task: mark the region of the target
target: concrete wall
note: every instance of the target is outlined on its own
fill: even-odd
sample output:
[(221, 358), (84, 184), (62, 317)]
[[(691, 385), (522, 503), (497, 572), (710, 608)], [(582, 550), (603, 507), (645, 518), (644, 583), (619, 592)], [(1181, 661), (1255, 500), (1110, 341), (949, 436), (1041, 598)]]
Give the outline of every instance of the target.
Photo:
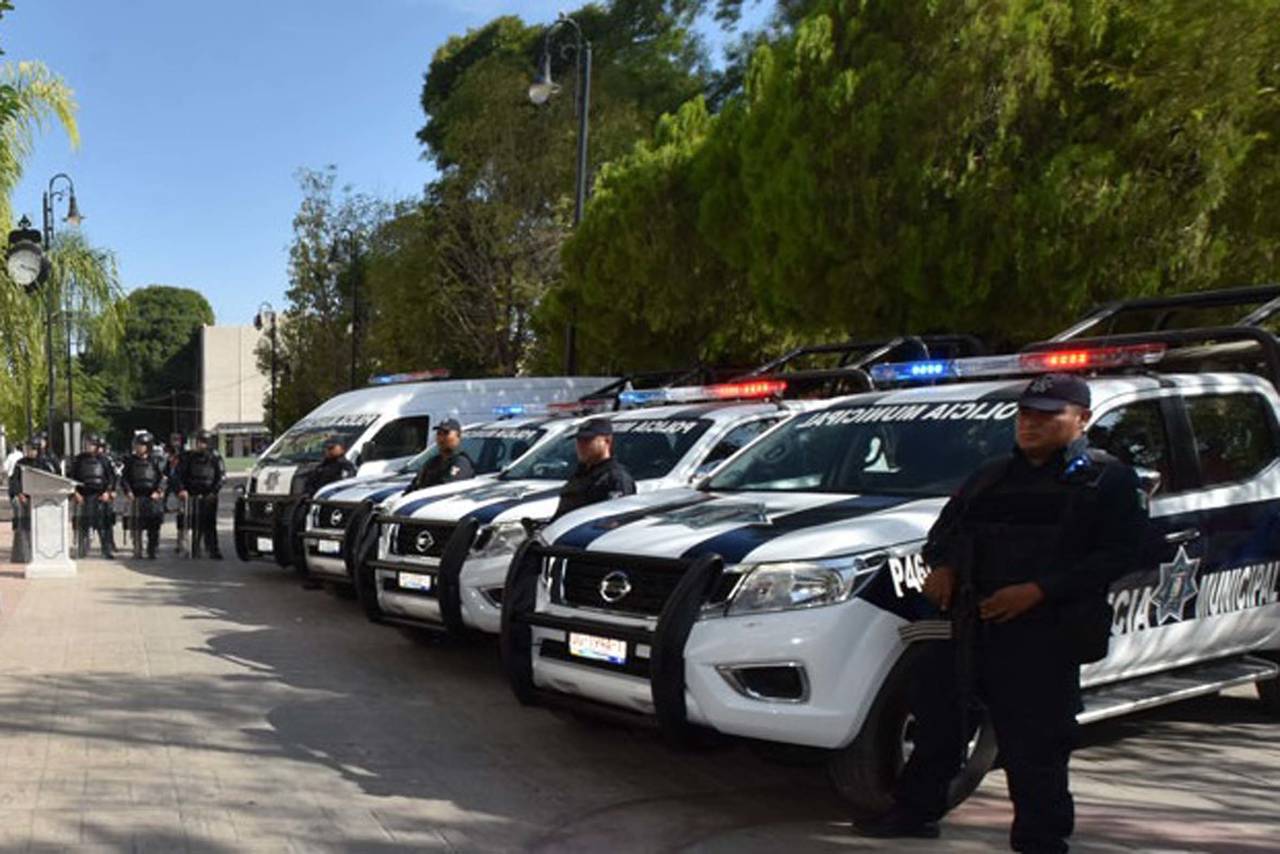
[(262, 423), (265, 419), (263, 402), (269, 390), (269, 376), (258, 371), (256, 357), (257, 344), (263, 334), (251, 326), (204, 326), (201, 333), (201, 427), (213, 430), (218, 424), (237, 423)]

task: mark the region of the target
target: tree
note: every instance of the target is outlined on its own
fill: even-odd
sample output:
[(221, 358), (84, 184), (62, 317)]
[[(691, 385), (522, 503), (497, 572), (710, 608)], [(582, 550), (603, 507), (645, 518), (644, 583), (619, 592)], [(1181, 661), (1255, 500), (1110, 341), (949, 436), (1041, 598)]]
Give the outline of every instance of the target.
[[(294, 238), (289, 250), (289, 287), (286, 292), (287, 304), (278, 328), (277, 347), (279, 369), (286, 381), (279, 382), (277, 401), (279, 425), (290, 424), (333, 395), (349, 388), (353, 333), (360, 327), (362, 345), (370, 340), (364, 329), (369, 312), (365, 267), (370, 237), (388, 216), (387, 204), (345, 187), (335, 195), (336, 169), (332, 166), (322, 171), (303, 169), (297, 175), (304, 196), (293, 222)], [(257, 353), (261, 370), (270, 370), (271, 346), (265, 338)], [(367, 351), (357, 367), (358, 383), (366, 377), (371, 366)], [(357, 303), (364, 304), (357, 324), (355, 312)]]
[(213, 310), (198, 291), (171, 286), (154, 285), (131, 291), (115, 308), (123, 319), (121, 345), (111, 352), (94, 340), (83, 360), (91, 392), (95, 382), (103, 395), (102, 407), (109, 415), (111, 438), (118, 443), (126, 441), (135, 429), (148, 429), (161, 436), (176, 419), (178, 430), (191, 430), (198, 422), (200, 378), (199, 344), (201, 327), (214, 324)]

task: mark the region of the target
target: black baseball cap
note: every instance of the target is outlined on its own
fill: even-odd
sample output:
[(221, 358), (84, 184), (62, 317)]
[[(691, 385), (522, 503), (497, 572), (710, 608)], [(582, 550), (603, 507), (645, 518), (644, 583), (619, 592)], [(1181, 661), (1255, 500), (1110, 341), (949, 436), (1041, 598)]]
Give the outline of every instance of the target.
[(575, 434), (575, 439), (580, 439), (593, 438), (599, 436), (613, 436), (612, 422), (608, 419), (598, 418), (593, 418), (585, 421), (580, 424)]
[(327, 448), (334, 447), (346, 447), (346, 441), (341, 435), (333, 435), (324, 440), (323, 447)]
[(461, 432), (461, 425), (456, 419), (448, 418), (439, 422), (435, 428), (437, 432), (443, 431), (456, 432)]
[(1032, 380), (1023, 391), (1018, 401), (1019, 407), (1052, 413), (1061, 412), (1069, 405), (1073, 404), (1088, 409), (1091, 405), (1091, 394), (1088, 384), (1077, 375), (1058, 373), (1049, 373), (1038, 377)]

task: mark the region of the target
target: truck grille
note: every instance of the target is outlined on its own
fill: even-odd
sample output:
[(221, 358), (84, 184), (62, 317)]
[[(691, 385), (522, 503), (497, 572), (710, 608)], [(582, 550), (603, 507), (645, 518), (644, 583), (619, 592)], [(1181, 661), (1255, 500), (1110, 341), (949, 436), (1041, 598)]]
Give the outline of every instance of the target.
[(392, 554), (411, 557), (438, 557), (442, 554), (456, 526), (447, 524), (409, 523), (400, 523), (397, 532), (390, 545)]
[(347, 503), (327, 502), (322, 502), (317, 505), (316, 516), (316, 528), (334, 531), (345, 531), (347, 523), (351, 517), (352, 510), (355, 505)]
[(650, 616), (658, 616), (683, 575), (687, 565), (681, 562), (672, 562), (668, 565), (627, 566), (620, 562), (598, 562), (578, 557), (570, 557), (561, 562), (563, 600), (569, 605)]
[(246, 517), (251, 521), (265, 523), (271, 523), (273, 519), (276, 505), (274, 501), (257, 500), (247, 502), (245, 507)]

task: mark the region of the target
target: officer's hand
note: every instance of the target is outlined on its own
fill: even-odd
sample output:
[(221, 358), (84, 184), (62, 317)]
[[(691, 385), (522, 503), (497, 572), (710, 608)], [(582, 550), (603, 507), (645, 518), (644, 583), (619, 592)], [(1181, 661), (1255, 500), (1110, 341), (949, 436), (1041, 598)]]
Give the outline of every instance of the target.
[(938, 567), (932, 569), (926, 577), (923, 584), (922, 592), (925, 597), (942, 611), (950, 610), (955, 584), (955, 571), (949, 567)]
[(982, 619), (1002, 623), (1015, 619), (1041, 603), (1045, 597), (1043, 590), (1034, 581), (1003, 587), (979, 604), (979, 614)]
[(151, 494), (151, 498), (154, 500), (161, 500), (163, 496), (160, 491), (156, 491)]
[(186, 490), (182, 490), (177, 493), (179, 498), (185, 501), (188, 497), (188, 493)]
[(73, 499), (76, 504), (81, 504), (85, 501), (82, 495), (78, 493), (73, 493)]

